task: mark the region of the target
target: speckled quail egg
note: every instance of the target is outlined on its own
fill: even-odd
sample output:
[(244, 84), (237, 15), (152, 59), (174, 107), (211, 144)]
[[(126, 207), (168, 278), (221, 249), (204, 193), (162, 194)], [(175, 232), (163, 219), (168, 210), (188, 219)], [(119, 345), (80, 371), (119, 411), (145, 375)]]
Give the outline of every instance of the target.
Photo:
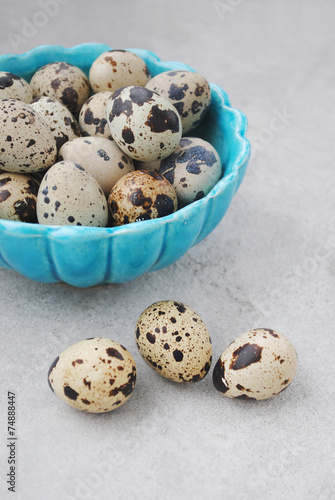
[(136, 364), (130, 352), (120, 344), (107, 338), (98, 337), (80, 341), (65, 349), (55, 360), (50, 367), (48, 375), (48, 381), (51, 388), (60, 399), (69, 405), (79, 410), (94, 413), (109, 412), (121, 406), (130, 396), (134, 389), (136, 381)]
[(91, 174), (78, 164), (68, 161), (61, 161), (52, 166), (46, 173), (41, 182), (37, 200), (37, 216), (39, 224), (52, 225), (65, 225), (90, 226), (105, 227), (108, 221), (108, 211), (106, 198), (101, 188), (98, 183)]
[(208, 82), (203, 76), (196, 72), (180, 70), (162, 72), (154, 77), (146, 84), (146, 87), (157, 92), (171, 101), (179, 113), (181, 118), (183, 130), (183, 134), (185, 134), (200, 124), (207, 112), (211, 101), (211, 90)]
[(292, 344), (286, 336), (270, 329), (259, 328), (250, 331), (240, 336), (231, 343), (218, 360), (213, 371), (213, 384), (218, 391), (231, 398), (263, 400), (276, 395), (288, 387), (293, 380), (297, 370), (297, 354)]
[(107, 113), (106, 109), (107, 101), (112, 94), (112, 92), (103, 91), (105, 92), (100, 92), (90, 97), (83, 105), (80, 111), (78, 121), (83, 136), (94, 136), (103, 137), (113, 141), (107, 122)]
[(113, 221), (116, 226), (166, 216), (177, 210), (177, 197), (174, 189), (166, 179), (156, 172), (142, 171), (134, 171), (124, 176), (114, 185), (108, 198), (108, 204)]
[(177, 194), (179, 207), (181, 207), (200, 199), (207, 195), (221, 177), (222, 173), (222, 168), (220, 158), (214, 147), (210, 143), (199, 138), (182, 138), (179, 145), (171, 155), (161, 161), (159, 172), (174, 186)]
[(84, 72), (79, 67), (63, 62), (52, 62), (38, 69), (33, 76), (30, 82), (33, 90), (34, 97), (48, 96), (60, 101), (75, 115), (79, 112), (83, 104), (88, 98), (90, 94), (90, 88), (88, 80)]
[(33, 98), (33, 91), (30, 85), (27, 81), (15, 74), (8, 72), (0, 71), (0, 99), (4, 99), (6, 98), (13, 99), (17, 99), (29, 104)]
[(63, 105), (60, 101), (54, 99), (46, 96), (42, 96), (33, 100), (30, 105), (39, 113), (50, 128), (55, 138), (58, 152), (64, 143), (81, 135), (77, 121), (67, 107)]
[(134, 86), (129, 86), (116, 90), (107, 102), (107, 118), (112, 136), (122, 150), (134, 159), (141, 161), (155, 161), (170, 155), (178, 145), (181, 138), (182, 128), (179, 114), (169, 100), (144, 87)]
[(25, 174), (13, 173), (2, 173), (0, 176), (0, 219), (4, 219), (24, 222), (37, 223), (36, 206), (37, 197), (39, 186), (39, 182), (31, 176)]
[(133, 52), (124, 50), (111, 50), (101, 54), (92, 64), (90, 69), (89, 76), (90, 85), (95, 93), (103, 91), (114, 91), (121, 87), (130, 85), (143, 86), (148, 82), (150, 75), (146, 64), (144, 60)]
[(55, 161), (57, 153), (56, 142), (50, 129), (41, 116), (29, 105), (19, 100), (11, 99), (0, 100), (0, 123), (2, 127), (2, 133), (0, 137), (0, 166), (3, 170), (21, 173), (28, 173), (37, 172), (45, 169), (52, 165)]
[(81, 137), (68, 142), (63, 145), (59, 152), (59, 160), (71, 161), (79, 164), (96, 179), (102, 189), (107, 197), (115, 183), (122, 177), (128, 173), (134, 170), (133, 161), (119, 149), (115, 142), (102, 137)]
[(201, 317), (189, 307), (179, 302), (170, 300), (164, 300), (153, 304), (144, 310), (137, 321), (136, 330), (136, 344), (143, 359), (161, 375), (176, 382), (196, 382), (205, 377), (210, 368), (212, 360), (212, 346), (209, 333)]

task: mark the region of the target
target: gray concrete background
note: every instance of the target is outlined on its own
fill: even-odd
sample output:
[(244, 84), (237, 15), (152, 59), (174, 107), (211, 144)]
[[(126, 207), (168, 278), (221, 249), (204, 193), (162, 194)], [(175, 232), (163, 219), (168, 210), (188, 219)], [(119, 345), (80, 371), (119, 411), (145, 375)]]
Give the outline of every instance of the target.
[[(104, 42), (116, 48), (145, 48), (156, 52), (162, 59), (186, 62), (227, 91), (234, 106), (246, 112), (253, 151), (248, 173), (225, 218), (214, 232), (173, 265), (125, 285), (100, 286), (82, 290), (62, 284), (38, 284), (8, 270), (0, 269), (1, 405), (0, 451), (2, 463), (0, 498), (64, 500), (193, 499), (335, 499), (334, 426), (334, 317), (335, 235), (334, 157), (335, 5), (333, 1), (245, 0), (190, 1), (180, 0), (111, 1), (49, 0), (49, 15), (41, 15), (47, 2), (0, 0), (0, 52), (23, 52), (41, 44), (75, 45), (84, 42)], [(263, 402), (227, 400), (213, 389), (211, 375), (195, 385), (177, 385), (159, 377), (139, 358), (134, 341), (134, 329), (138, 316), (153, 301), (170, 298), (185, 302), (200, 314), (211, 331), (215, 361), (233, 338), (255, 327), (269, 327), (288, 335), (299, 354), (299, 371), (293, 384), (281, 395)], [(107, 336), (123, 343), (134, 355), (138, 368), (138, 382), (130, 401), (113, 413), (98, 416), (78, 413), (55, 398), (48, 387), (46, 376), (50, 363), (67, 345), (92, 336)], [(16, 495), (6, 493), (6, 393), (9, 389), (17, 394), (18, 477)]]

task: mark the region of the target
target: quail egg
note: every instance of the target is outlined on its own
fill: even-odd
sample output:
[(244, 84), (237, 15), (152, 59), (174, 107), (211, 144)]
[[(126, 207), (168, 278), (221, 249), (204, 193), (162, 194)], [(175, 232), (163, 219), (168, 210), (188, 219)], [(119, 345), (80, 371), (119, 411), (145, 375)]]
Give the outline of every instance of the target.
[(113, 93), (105, 91), (104, 92), (100, 92), (90, 97), (83, 105), (80, 111), (78, 121), (83, 136), (94, 136), (103, 137), (113, 141), (107, 122), (106, 111), (107, 100)]
[(220, 157), (214, 147), (208, 142), (198, 138), (185, 137), (181, 139), (179, 145), (171, 155), (161, 161), (159, 171), (175, 188), (177, 195), (179, 208), (205, 197), (218, 181), (222, 174), (222, 169)]
[(50, 129), (42, 117), (29, 105), (19, 100), (11, 99), (0, 100), (0, 122), (2, 125), (2, 133), (0, 137), (0, 168), (6, 171), (22, 173), (31, 173), (40, 171), (45, 169), (52, 165), (55, 161), (57, 153), (56, 142)]
[(128, 173), (134, 170), (133, 161), (119, 149), (115, 142), (102, 137), (81, 137), (68, 142), (63, 145), (59, 152), (59, 160), (71, 161), (79, 164), (96, 179), (102, 189), (107, 197), (115, 183), (122, 177)]
[(0, 219), (14, 220), (17, 221), (34, 223), (37, 222), (36, 207), (37, 196), (39, 187), (39, 183), (36, 179), (29, 175), (16, 173), (4, 173), (0, 174)]
[(108, 221), (108, 210), (106, 198), (96, 179), (81, 166), (76, 163), (68, 161), (61, 161), (52, 166), (43, 177), (38, 194), (37, 201), (37, 216), (39, 224), (52, 225), (68, 225), (105, 227)]
[(8, 72), (0, 71), (0, 99), (4, 99), (6, 98), (13, 99), (17, 99), (29, 104), (33, 98), (33, 93), (32, 89), (30, 85), (27, 81), (15, 74)]
[(98, 337), (80, 341), (65, 349), (55, 360), (49, 369), (48, 378), (49, 385), (53, 392), (64, 402), (76, 409), (93, 413), (109, 412), (119, 407), (128, 400), (134, 389), (136, 381), (136, 364), (130, 352), (120, 344), (107, 338)]
[(122, 150), (135, 160), (144, 161), (155, 161), (166, 157), (172, 153), (178, 145), (181, 138), (182, 128), (179, 114), (169, 100), (150, 90), (139, 86), (127, 86), (119, 89), (111, 95), (107, 103), (107, 118), (112, 136)]
[(60, 103), (61, 102), (49, 97), (43, 96), (32, 100), (31, 105), (35, 111), (39, 113), (50, 128), (56, 141), (57, 148), (58, 152), (62, 145), (68, 141), (81, 136), (77, 121), (67, 107)]
[(116, 226), (166, 216), (177, 210), (177, 197), (174, 189), (166, 179), (156, 172), (136, 170), (124, 176), (114, 185), (108, 198), (108, 204), (113, 221)]
[(75, 115), (79, 112), (83, 104), (88, 98), (90, 94), (90, 88), (88, 80), (84, 72), (79, 67), (63, 62), (52, 62), (38, 69), (33, 76), (30, 82), (33, 90), (34, 97), (48, 96), (60, 101)]
[(212, 347), (210, 335), (201, 317), (189, 307), (179, 302), (170, 300), (164, 300), (153, 304), (144, 310), (137, 321), (136, 330), (136, 343), (140, 353), (144, 360), (161, 375), (176, 382), (196, 382), (204, 378), (210, 369), (212, 358)]
[(231, 398), (264, 400), (278, 394), (288, 387), (294, 379), (297, 369), (297, 354), (290, 340), (282, 334), (270, 329), (258, 328), (243, 334), (233, 341), (223, 353), (215, 365), (213, 373), (213, 384), (218, 391)]
[(144, 60), (133, 52), (124, 50), (111, 50), (103, 53), (92, 63), (89, 74), (90, 85), (95, 93), (103, 91), (114, 91), (121, 87), (130, 85), (143, 86), (148, 82), (150, 75), (146, 64)]
[(208, 81), (200, 74), (192, 71), (178, 70), (163, 72), (153, 77), (146, 85), (146, 87), (157, 92), (164, 97), (168, 98), (175, 107), (180, 115), (183, 129), (183, 135), (193, 129), (200, 124), (208, 111), (211, 100), (211, 90)]

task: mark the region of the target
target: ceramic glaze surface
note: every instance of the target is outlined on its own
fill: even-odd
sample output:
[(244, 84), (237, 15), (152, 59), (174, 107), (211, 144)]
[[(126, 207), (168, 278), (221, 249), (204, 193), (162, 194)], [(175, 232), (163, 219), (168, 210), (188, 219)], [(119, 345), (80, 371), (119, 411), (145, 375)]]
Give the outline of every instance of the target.
[[(224, 170), (223, 177), (205, 197), (169, 215), (159, 219), (142, 221), (125, 226), (104, 228), (60, 226), (49, 226), (12, 221), (0, 220), (0, 266), (14, 270), (31, 279), (41, 282), (57, 282), (62, 281), (77, 287), (87, 287), (104, 283), (122, 283), (135, 279), (145, 273), (163, 268), (177, 261), (187, 250), (207, 236), (219, 223), (225, 214), (245, 174), (250, 154), (250, 145), (246, 137), (247, 120), (243, 113), (231, 107), (227, 93), (216, 84), (210, 84), (212, 96), (210, 108), (202, 124), (192, 131), (192, 136), (198, 136), (211, 143), (219, 153)], [(107, 45), (91, 43), (69, 48), (58, 46), (41, 46), (21, 55), (0, 55), (0, 71), (8, 71), (18, 75), (29, 81), (36, 70), (47, 63), (61, 60), (78, 66), (88, 75), (91, 64), (103, 52), (111, 48)], [(136, 54), (143, 58), (152, 76), (168, 70), (178, 69), (193, 70), (188, 66), (178, 62), (163, 62), (152, 52), (140, 49), (130, 49)]]

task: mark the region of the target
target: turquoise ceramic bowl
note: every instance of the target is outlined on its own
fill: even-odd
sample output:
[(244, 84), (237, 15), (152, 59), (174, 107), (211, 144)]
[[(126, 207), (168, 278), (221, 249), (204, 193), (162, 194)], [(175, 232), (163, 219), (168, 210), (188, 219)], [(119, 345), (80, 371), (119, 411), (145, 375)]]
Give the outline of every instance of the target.
[[(158, 270), (175, 262), (190, 248), (206, 237), (221, 221), (244, 176), (250, 154), (250, 145), (246, 137), (247, 120), (243, 113), (231, 107), (227, 94), (217, 85), (211, 83), (212, 99), (210, 109), (201, 126), (190, 134), (207, 140), (217, 149), (224, 167), (224, 175), (206, 197), (191, 204), (168, 216), (154, 220), (148, 220), (113, 228), (101, 228), (42, 225), (0, 220), (0, 267), (11, 269), (33, 280), (50, 283), (62, 281), (77, 287), (86, 287), (107, 283), (123, 283), (137, 278), (146, 272)], [(0, 71), (9, 71), (28, 80), (38, 68), (50, 62), (63, 61), (79, 66), (87, 75), (94, 58), (111, 47), (105, 45), (90, 43), (68, 48), (57, 46), (41, 46), (21, 55), (0, 55)], [(167, 70), (192, 68), (182, 63), (161, 61), (154, 53), (145, 50), (131, 49), (145, 60), (152, 76)]]

